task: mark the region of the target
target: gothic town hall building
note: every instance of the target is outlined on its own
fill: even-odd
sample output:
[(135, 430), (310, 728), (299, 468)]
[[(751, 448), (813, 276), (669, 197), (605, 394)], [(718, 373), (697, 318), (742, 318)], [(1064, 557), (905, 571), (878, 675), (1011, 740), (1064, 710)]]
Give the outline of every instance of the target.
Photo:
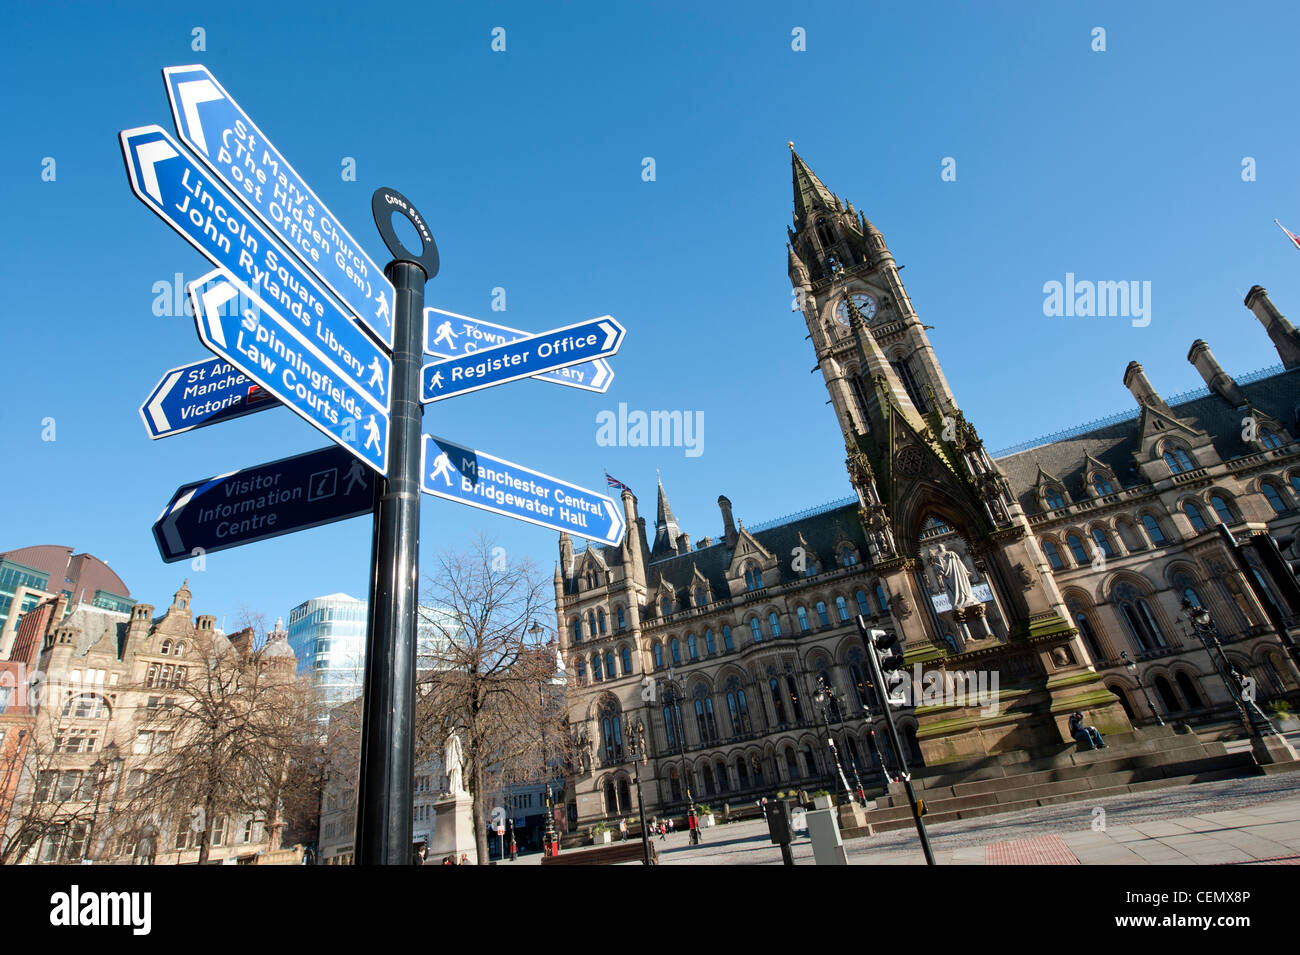
[[(994, 459), (962, 414), (882, 234), (864, 214), (828, 190), (792, 147), (794, 222), (788, 233), (788, 270), (843, 437), (854, 498), (766, 526), (746, 528), (720, 496), (720, 534), (693, 540), (679, 528), (661, 484), (653, 530), (628, 489), (621, 494), (628, 530), (622, 546), (579, 549), (563, 534), (553, 586), (578, 752), (568, 814), (582, 824), (634, 812), (634, 770), (639, 771), (648, 815), (682, 811), (686, 801), (741, 805), (783, 788), (843, 790), (826, 738), (827, 722), (849, 785), (878, 788), (881, 774), (856, 615), (899, 634), (909, 670), (934, 673), (900, 719), (909, 763), (931, 766), (1067, 744), (1066, 719), (1076, 709), (1106, 733), (1156, 720), (1205, 724), (1232, 719), (1232, 701), (1209, 652), (1188, 625), (1187, 604), (1208, 609), (1231, 665), (1254, 680), (1260, 702), (1298, 694), (1300, 679), (1276, 623), (1300, 633), (1300, 606), (1244, 577), (1217, 525), (1226, 525), (1239, 540), (1266, 531), (1283, 538), (1300, 524), (1300, 334), (1256, 285), (1245, 300), (1281, 357), (1281, 365), (1234, 381), (1199, 339), (1187, 354), (1207, 388), (1165, 400), (1135, 361), (1122, 374), (1138, 408), (1136, 416), (1104, 421)], [(950, 598), (955, 553), (974, 597)], [(631, 760), (641, 739), (647, 758), (635, 768)]]

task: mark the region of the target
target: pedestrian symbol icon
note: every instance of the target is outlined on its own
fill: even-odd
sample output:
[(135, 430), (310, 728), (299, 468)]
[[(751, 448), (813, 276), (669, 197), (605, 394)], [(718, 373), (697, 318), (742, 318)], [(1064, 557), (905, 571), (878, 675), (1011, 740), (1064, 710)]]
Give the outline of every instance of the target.
[(372, 373), (368, 385), (370, 387), (377, 387), (380, 395), (385, 394), (383, 371), (379, 357), (375, 355), (369, 367)]
[(452, 485), (452, 467), (447, 452), (442, 452), (435, 459), (430, 476), (431, 481), (441, 476), (448, 487)]
[(338, 473), (337, 468), (332, 468), (314, 473), (310, 477), (308, 483), (308, 501), (313, 501), (325, 499), (334, 496), (337, 490), (337, 481)]
[(376, 452), (382, 453), (380, 445), (380, 430), (376, 420), (375, 415), (371, 414), (366, 425), (365, 425), (367, 436), (362, 449), (370, 448), (373, 444)]
[(380, 304), (376, 310), (376, 317), (383, 319), (386, 325), (391, 325), (391, 321), (387, 297), (382, 290), (375, 297)]
[(442, 388), (443, 382), (441, 371), (436, 371), (430, 379), (429, 384), (431, 388)]
[(452, 324), (449, 319), (438, 326), (436, 336), (433, 342), (435, 346), (440, 343), (445, 342), (449, 350), (454, 350), (455, 346), (454, 340), (456, 336), (452, 330)]
[(344, 491), (345, 495), (351, 495), (356, 485), (360, 484), (362, 491), (366, 490), (367, 485), (364, 479), (364, 471), (359, 461), (354, 460), (351, 464), (348, 474), (346, 475), (347, 485)]

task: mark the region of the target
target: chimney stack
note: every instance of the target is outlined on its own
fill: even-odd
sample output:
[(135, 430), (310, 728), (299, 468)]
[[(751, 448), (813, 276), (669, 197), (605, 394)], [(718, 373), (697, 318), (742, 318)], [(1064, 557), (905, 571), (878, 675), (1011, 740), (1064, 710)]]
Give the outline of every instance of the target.
[(720, 495), (717, 502), (722, 514), (724, 529), (724, 540), (729, 547), (734, 545), (737, 538), (736, 526), (733, 519), (731, 502), (725, 496)]
[(1255, 315), (1264, 327), (1273, 342), (1285, 368), (1292, 369), (1300, 366), (1300, 334), (1292, 323), (1283, 316), (1269, 298), (1265, 289), (1258, 285), (1253, 285), (1244, 299), (1244, 303)]
[(1140, 406), (1144, 407), (1150, 405), (1171, 414), (1165, 402), (1155, 390), (1146, 376), (1142, 365), (1136, 361), (1131, 361), (1127, 367), (1123, 379), (1124, 386), (1129, 389)]
[(1205, 340), (1198, 339), (1192, 344), (1187, 357), (1189, 362), (1194, 365), (1211, 391), (1221, 397), (1232, 407), (1239, 408), (1246, 404), (1246, 400), (1233, 378), (1222, 369)]

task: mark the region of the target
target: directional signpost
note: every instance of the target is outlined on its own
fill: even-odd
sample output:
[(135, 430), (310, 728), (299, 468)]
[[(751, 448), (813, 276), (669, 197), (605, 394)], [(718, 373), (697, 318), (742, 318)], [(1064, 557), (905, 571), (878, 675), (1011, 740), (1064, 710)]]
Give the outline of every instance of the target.
[(393, 285), (359, 244), (256, 125), (204, 66), (167, 67), (163, 72), (178, 135), (204, 164), (232, 187), (253, 213), (282, 239), (288, 248), (391, 350), (393, 342), (392, 310), (396, 302)]
[(219, 269), (187, 285), (201, 342), (242, 371), (311, 424), (382, 474), (386, 472), (385, 451), (388, 445), (387, 388), (391, 379), (392, 361), (353, 325), (340, 328), (341, 342), (330, 329), (315, 333), (283, 318), (254, 296), (244, 314), (231, 314), (226, 305), (239, 294), (235, 285)]
[(149, 436), (155, 439), (177, 434), (199, 427), (217, 423), (269, 408), (280, 407), (280, 403), (267, 391), (223, 358), (210, 358), (173, 369), (166, 373), (141, 406), (140, 413)]
[[(425, 352), (439, 358), (456, 358), (523, 338), (531, 337), (531, 333), (432, 307), (425, 307)], [(534, 375), (534, 379), (604, 394), (612, 384), (614, 373), (606, 359), (597, 359)]]
[(421, 490), (425, 493), (611, 545), (621, 544), (626, 527), (622, 509), (609, 497), (493, 456), (426, 434), (423, 438)]
[(331, 447), (180, 486), (152, 529), (164, 562), (172, 562), (192, 558), (196, 552), (210, 553), (370, 513), (373, 505), (373, 475), (343, 449)]
[(626, 330), (609, 315), (470, 353), (459, 357), (426, 364), (422, 371), (422, 401), (428, 403), (515, 381), (560, 368), (610, 356), (618, 352)]
[[(626, 330), (609, 315), (537, 335), (423, 306), (425, 283), (439, 271), (438, 250), (428, 223), (410, 200), (392, 188), (377, 188), (371, 198), (372, 215), (393, 258), (382, 271), (238, 104), (204, 66), (165, 68), (165, 84), (182, 145), (158, 125), (122, 131), (119, 139), (133, 193), (216, 267), (188, 287), (200, 339), (217, 357), (170, 370), (153, 390), (140, 410), (150, 437), (162, 437), (284, 404), (335, 442), (321, 450), (231, 472), (179, 488), (152, 529), (163, 561), (178, 561), (365, 514), (373, 515), (369, 602), (355, 849), (359, 864), (410, 864), (420, 492), (613, 545), (623, 541), (624, 511), (611, 498), (476, 450), (422, 434), (422, 404), (530, 377), (604, 394), (614, 377), (606, 358), (618, 352)], [(409, 250), (392, 225), (399, 214), (415, 229), (421, 248)], [(425, 350), (443, 360), (423, 364)]]

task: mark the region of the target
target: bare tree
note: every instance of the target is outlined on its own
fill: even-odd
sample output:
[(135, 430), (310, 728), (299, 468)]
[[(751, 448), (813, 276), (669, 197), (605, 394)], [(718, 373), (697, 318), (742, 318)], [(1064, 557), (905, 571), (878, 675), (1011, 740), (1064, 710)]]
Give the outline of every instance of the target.
[(426, 667), (419, 675), (416, 736), (416, 764), (440, 753), (447, 734), (454, 730), (462, 736), (466, 785), (471, 794), (479, 861), (488, 859), (486, 796), (501, 784), (537, 780), (565, 759), (569, 738), (561, 706), (554, 705), (556, 660), (554, 645), (544, 642), (534, 621), (551, 612), (545, 600), (549, 587), (530, 561), (510, 563), (493, 541), (481, 535), (466, 551), (440, 554), (436, 572), (427, 578), (420, 616), (427, 643), (420, 653)]
[(107, 765), (101, 762), (89, 768), (65, 767), (59, 755), (66, 743), (58, 733), (58, 712), (48, 708), (38, 713), (18, 744), (9, 748), (0, 761), (0, 794), (12, 792), (12, 803), (4, 808), (5, 829), (0, 835), (0, 864), (19, 864), (30, 850), (48, 840), (58, 856), (45, 861), (63, 862), (75, 860), (91, 850), (106, 819), (101, 813), (111, 779)]
[(141, 820), (173, 821), (182, 826), (187, 818), (198, 838), (199, 864), (207, 863), (218, 818), (243, 814), (266, 820), (272, 848), (278, 848), (278, 832), (295, 762), (309, 763), (316, 748), (311, 691), (295, 676), (292, 657), (278, 655), (275, 644), (256, 641), (254, 629), (246, 628), (228, 639), (218, 633), (191, 645), (202, 662), (190, 668), (183, 684), (169, 689), (163, 703), (148, 710), (140, 725), (122, 813), (139, 824)]

